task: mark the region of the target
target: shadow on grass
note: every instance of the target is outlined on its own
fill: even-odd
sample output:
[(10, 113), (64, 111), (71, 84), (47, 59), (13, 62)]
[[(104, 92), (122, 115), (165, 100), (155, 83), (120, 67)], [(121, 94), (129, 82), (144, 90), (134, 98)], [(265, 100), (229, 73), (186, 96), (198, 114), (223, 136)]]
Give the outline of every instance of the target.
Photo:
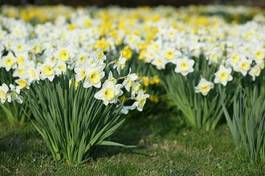
[[(132, 145), (136, 148), (132, 148), (110, 147), (100, 146), (95, 148), (92, 153), (93, 158), (111, 157), (112, 156), (121, 153), (131, 153), (144, 156), (149, 157), (149, 154), (141, 151), (141, 149), (146, 149), (149, 143), (156, 141), (158, 141), (163, 138), (170, 138), (170, 137), (174, 138), (185, 126), (182, 120), (176, 117), (179, 114), (172, 109), (168, 108), (164, 103), (158, 103), (160, 104), (150, 105), (149, 103), (148, 109), (143, 112), (134, 112), (127, 116), (128, 119), (123, 127), (117, 131), (115, 135), (110, 140), (121, 143), (127, 145)], [(153, 141), (146, 141), (147, 138)]]
[(10, 157), (15, 157), (19, 156), (19, 157), (28, 155), (30, 153), (34, 152), (40, 154), (47, 154), (48, 151), (47, 151), (41, 138), (33, 128), (30, 124), (20, 128), (16, 128), (14, 127), (12, 128), (7, 126), (3, 127), (4, 126), (2, 125), (6, 123), (2, 121), (0, 126), (1, 130), (0, 133), (5, 135), (1, 136), (0, 137), (0, 153), (3, 152), (7, 153)]

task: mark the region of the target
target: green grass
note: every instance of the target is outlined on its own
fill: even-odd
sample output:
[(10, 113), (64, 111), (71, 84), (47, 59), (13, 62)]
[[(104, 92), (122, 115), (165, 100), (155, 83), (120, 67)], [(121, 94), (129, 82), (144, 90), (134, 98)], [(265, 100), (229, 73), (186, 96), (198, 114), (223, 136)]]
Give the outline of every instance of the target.
[(195, 131), (184, 127), (181, 122), (172, 114), (166, 113), (162, 111), (161, 114), (137, 117), (130, 118), (124, 128), (120, 129), (114, 138), (117, 141), (126, 144), (137, 144), (137, 149), (127, 149), (111, 147), (102, 147), (94, 149), (91, 159), (81, 166), (68, 166), (66, 163), (53, 161), (49, 152), (38, 134), (29, 126), (19, 129), (9, 129), (4, 122), (0, 123), (0, 176), (6, 176), (23, 175), (28, 176), (33, 175), (46, 176), (50, 175), (75, 176), (80, 176), (84, 175), (93, 176), (173, 176), (191, 176), (195, 175), (204, 176), (212, 175), (237, 176), (260, 176), (265, 174), (265, 167), (264, 163), (256, 164), (252, 164), (242, 155), (242, 151), (236, 151), (230, 137), (229, 131), (225, 125), (221, 125), (213, 132)]

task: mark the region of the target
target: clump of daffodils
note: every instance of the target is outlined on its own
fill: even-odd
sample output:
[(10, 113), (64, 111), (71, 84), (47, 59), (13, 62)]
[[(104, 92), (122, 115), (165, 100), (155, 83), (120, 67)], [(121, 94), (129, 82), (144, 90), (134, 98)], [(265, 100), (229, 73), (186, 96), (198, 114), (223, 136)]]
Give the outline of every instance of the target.
[[(263, 32), (265, 28), (264, 24), (253, 21), (248, 22), (244, 24), (228, 24), (223, 21), (216, 21), (212, 22), (214, 26), (202, 26), (199, 31), (194, 31), (194, 26), (183, 24), (180, 22), (177, 27), (166, 23), (168, 26), (164, 27), (160, 27), (156, 37), (145, 50), (144, 56), (148, 62), (155, 66), (159, 70), (166, 69), (166, 65), (171, 64), (175, 66), (175, 72), (185, 77), (195, 72), (198, 65), (200, 65), (201, 59), (197, 58), (203, 57), (206, 62), (208, 68), (217, 68), (212, 75), (208, 75), (207, 80), (203, 78), (197, 82), (197, 86), (194, 88), (197, 93), (200, 93), (205, 96), (213, 89), (215, 84), (219, 84), (225, 86), (234, 79), (235, 75), (238, 77), (251, 77), (253, 81), (260, 76), (264, 68), (265, 50), (265, 36)], [(200, 74), (199, 77), (204, 77), (203, 71), (200, 67), (198, 72), (195, 74)], [(183, 26), (187, 29), (184, 30), (178, 26)], [(209, 22), (211, 22), (211, 18), (209, 18)]]
[[(141, 79), (129, 68), (129, 72), (124, 71), (122, 66), (124, 63), (121, 59), (129, 60), (133, 52), (129, 47), (124, 47), (121, 52), (118, 51), (117, 42), (115, 37), (109, 36), (105, 30), (111, 25), (103, 20), (96, 20), (86, 14), (80, 14), (73, 14), (70, 20), (63, 17), (58, 17), (53, 23), (49, 22), (42, 24), (31, 25), (22, 21), (4, 17), (0, 17), (0, 34), (1, 39), (0, 46), (0, 70), (4, 77), (10, 77), (10, 83), (1, 79), (0, 92), (0, 103), (5, 105), (9, 102), (16, 101), (22, 102), (24, 99), (24, 105), (29, 106), (30, 116), (35, 127), (40, 134), (50, 150), (55, 160), (64, 160), (70, 163), (81, 164), (89, 155), (91, 148), (97, 145), (108, 145), (125, 146), (109, 140), (114, 132), (122, 125), (125, 119), (120, 113), (127, 113), (131, 110), (135, 110), (142, 111), (149, 95), (145, 93)], [(120, 53), (115, 55), (112, 53)]]
[[(94, 98), (102, 101), (106, 105), (120, 103), (124, 103), (121, 97), (126, 96), (126, 100), (133, 101), (130, 106), (126, 105), (126, 108), (131, 110), (135, 109), (142, 110), (148, 95), (144, 93), (141, 85), (141, 81), (136, 74), (132, 73), (120, 76), (118, 69), (117, 62), (111, 62), (104, 53), (115, 49), (115, 44), (110, 40), (100, 38), (100, 34), (97, 32), (98, 26), (97, 21), (93, 21), (95, 27), (87, 28), (79, 23), (80, 18), (74, 18), (71, 23), (76, 28), (69, 28), (69, 23), (64, 19), (58, 18), (54, 24), (50, 23), (39, 24), (33, 27), (29, 24), (19, 20), (15, 20), (3, 17), (0, 17), (1, 24), (0, 33), (3, 33), (0, 45), (1, 50), (0, 67), (7, 72), (12, 73), (14, 85), (10, 86), (4, 83), (0, 87), (0, 97), (1, 103), (10, 102), (16, 93), (18, 98), (20, 93), (30, 88), (32, 84), (38, 83), (43, 80), (48, 80), (52, 82), (55, 78), (61, 75), (70, 75), (71, 79), (75, 80), (75, 84), (82, 84), (85, 89), (93, 87), (99, 90), (94, 94)], [(127, 47), (121, 51), (121, 57), (131, 58), (131, 50)], [(88, 18), (83, 20), (90, 20)]]

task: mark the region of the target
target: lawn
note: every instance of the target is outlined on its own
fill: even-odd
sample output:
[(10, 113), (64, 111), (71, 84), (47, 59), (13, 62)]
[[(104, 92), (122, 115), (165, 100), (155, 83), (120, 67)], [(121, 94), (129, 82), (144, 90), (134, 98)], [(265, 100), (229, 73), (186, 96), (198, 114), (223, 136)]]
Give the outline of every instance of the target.
[(163, 111), (158, 114), (141, 115), (140, 117), (131, 117), (127, 122), (124, 128), (120, 129), (115, 136), (116, 141), (128, 144), (136, 144), (138, 148), (132, 149), (127, 149), (111, 147), (102, 147), (94, 149), (92, 156), (87, 162), (80, 166), (70, 166), (65, 163), (54, 162), (48, 150), (38, 134), (28, 125), (27, 127), (14, 129), (8, 128), (3, 121), (0, 127), (0, 176), (11, 175), (23, 175), (27, 176), (34, 175), (62, 175), (67, 176), (82, 175), (131, 176), (140, 175), (138, 176), (181, 175), (185, 176), (200, 175), (226, 175), (241, 176), (246, 175), (253, 176), (264, 175), (265, 171), (264, 163), (256, 164), (249, 163), (240, 150), (235, 150), (228, 129), (225, 124), (218, 127), (216, 131), (206, 132), (202, 130), (191, 130), (183, 126), (181, 121), (176, 118), (177, 115), (173, 113), (170, 114)]

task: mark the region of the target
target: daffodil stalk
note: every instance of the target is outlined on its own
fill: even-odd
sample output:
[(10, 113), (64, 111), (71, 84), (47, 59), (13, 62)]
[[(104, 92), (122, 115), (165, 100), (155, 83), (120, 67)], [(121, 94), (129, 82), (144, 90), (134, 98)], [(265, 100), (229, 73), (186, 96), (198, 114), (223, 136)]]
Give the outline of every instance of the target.
[[(245, 24), (238, 24), (234, 26), (226, 23), (222, 22), (216, 24), (217, 28), (212, 28), (208, 26), (200, 27), (198, 31), (195, 25), (187, 25), (184, 30), (173, 25), (161, 26), (156, 34), (156, 38), (150, 42), (144, 51), (144, 56), (147, 62), (155, 66), (162, 78), (163, 84), (168, 95), (167, 96), (182, 113), (187, 124), (195, 128), (204, 128), (207, 130), (214, 129), (218, 122), (222, 116), (223, 112), (220, 99), (220, 94), (216, 87), (221, 87), (227, 97), (227, 103), (233, 94), (228, 91), (231, 81), (251, 76), (253, 81), (262, 75), (260, 74), (264, 68), (265, 51), (264, 46), (264, 36), (261, 31), (265, 26), (253, 21)], [(209, 25), (214, 21), (208, 20)], [(248, 30), (248, 33), (242, 32)]]

